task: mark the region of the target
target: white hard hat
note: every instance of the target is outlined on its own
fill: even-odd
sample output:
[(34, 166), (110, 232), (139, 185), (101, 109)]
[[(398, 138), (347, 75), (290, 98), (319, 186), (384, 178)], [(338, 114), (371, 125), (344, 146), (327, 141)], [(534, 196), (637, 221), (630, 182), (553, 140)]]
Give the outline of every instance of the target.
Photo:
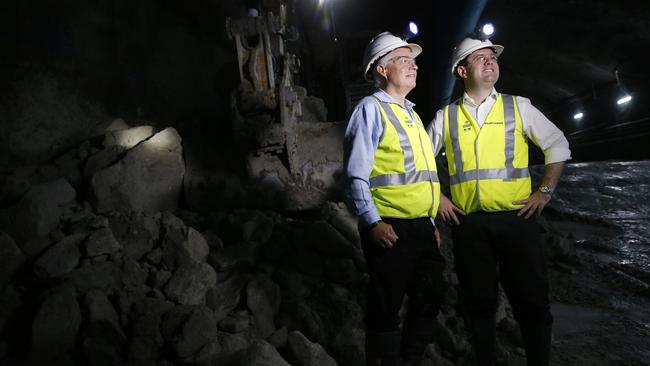
[(412, 57), (417, 57), (422, 52), (422, 48), (418, 45), (409, 43), (389, 32), (383, 32), (372, 39), (365, 50), (363, 58), (363, 64), (365, 65), (364, 74), (364, 78), (369, 81), (372, 81), (372, 72), (369, 72), (371, 67), (377, 60), (395, 49), (403, 47), (409, 47), (412, 53)]
[(503, 46), (494, 44), (488, 39), (483, 40), (471, 38), (467, 37), (459, 45), (455, 47), (453, 51), (453, 55), (451, 71), (452, 75), (455, 75), (455, 70), (459, 62), (460, 62), (472, 53), (477, 50), (485, 48), (492, 48), (497, 56), (501, 54), (504, 49)]

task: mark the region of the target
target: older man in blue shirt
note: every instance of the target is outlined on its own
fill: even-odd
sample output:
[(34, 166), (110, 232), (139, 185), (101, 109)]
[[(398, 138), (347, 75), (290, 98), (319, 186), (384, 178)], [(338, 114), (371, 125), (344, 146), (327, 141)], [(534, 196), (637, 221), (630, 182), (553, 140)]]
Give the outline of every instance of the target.
[[(375, 93), (361, 100), (350, 117), (345, 136), (345, 167), (348, 179), (347, 191), (351, 209), (358, 217), (363, 249), (369, 272), (366, 313), (366, 357), (368, 365), (419, 365), (425, 346), (431, 341), (435, 318), (438, 313), (443, 292), (442, 275), (444, 260), (439, 251), (440, 238), (433, 222), (437, 211), (440, 193), (432, 144), (419, 116), (413, 109), (414, 104), (406, 99), (406, 95), (415, 87), (418, 67), (414, 59), (422, 52), (420, 46), (408, 43), (386, 31), (372, 39), (364, 54), (365, 78), (374, 82), (378, 89)], [(398, 314), (406, 294), (408, 298), (408, 311), (402, 327)]]

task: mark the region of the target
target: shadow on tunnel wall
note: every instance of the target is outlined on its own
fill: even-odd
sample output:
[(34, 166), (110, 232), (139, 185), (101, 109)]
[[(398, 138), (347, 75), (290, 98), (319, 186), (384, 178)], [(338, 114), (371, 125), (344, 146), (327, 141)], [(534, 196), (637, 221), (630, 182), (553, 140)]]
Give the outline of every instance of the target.
[[(2, 91), (0, 130), (2, 165), (11, 167), (42, 162), (52, 158), (83, 140), (101, 133), (113, 118), (122, 118), (131, 125), (150, 124), (160, 129), (173, 125), (187, 140), (211, 139), (210, 148), (220, 151), (194, 155), (212, 159), (232, 150), (224, 136), (230, 130), (229, 107), (230, 92), (238, 83), (234, 50), (224, 31), (224, 17), (240, 10), (241, 5), (236, 1), (212, 2), (200, 1), (184, 6), (164, 0), (86, 2), (75, 0), (66, 3), (10, 0), (0, 16), (3, 58), (0, 62), (0, 77), (6, 87)], [(184, 144), (189, 151), (194, 146)], [(217, 159), (226, 162), (230, 159)]]

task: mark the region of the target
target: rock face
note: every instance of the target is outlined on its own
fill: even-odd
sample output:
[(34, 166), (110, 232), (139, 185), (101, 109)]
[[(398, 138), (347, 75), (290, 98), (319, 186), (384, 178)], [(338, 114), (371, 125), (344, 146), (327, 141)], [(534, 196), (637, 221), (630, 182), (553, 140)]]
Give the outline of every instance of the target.
[(123, 159), (111, 166), (94, 174), (91, 180), (91, 184), (97, 211), (101, 213), (112, 211), (134, 211), (155, 212), (169, 210), (174, 210), (177, 206), (182, 188), (184, 165), (182, 154), (181, 138), (174, 128), (167, 128), (130, 150)]
[(319, 365), (324, 366), (337, 366), (336, 361), (330, 356), (327, 353), (321, 345), (310, 342), (303, 334), (298, 331), (294, 331), (289, 334), (288, 338), (289, 348), (296, 362), (294, 365), (299, 366)]
[(35, 317), (32, 324), (32, 337), (30, 354), (32, 359), (37, 360), (51, 360), (63, 354), (75, 346), (76, 338), (78, 332), (81, 324), (81, 312), (76, 298), (77, 293), (74, 287), (67, 285), (55, 289), (45, 299)]
[(22, 265), (26, 259), (24, 255), (10, 236), (6, 233), (0, 232), (0, 289), (3, 289), (10, 280), (12, 276)]
[(76, 193), (73, 187), (64, 179), (59, 179), (54, 181), (33, 186), (26, 194), (10, 211), (11, 219), (11, 233), (13, 238), (19, 243), (24, 243), (33, 238), (46, 235), (56, 227), (63, 212), (62, 207), (72, 202), (76, 198)]
[(205, 295), (208, 290), (216, 284), (217, 276), (213, 268), (205, 263), (194, 263), (179, 267), (173, 275), (166, 286), (164, 291), (168, 298), (181, 304), (205, 304)]
[[(0, 364), (87, 364), (92, 366), (127, 365), (228, 365), (359, 366), (364, 364), (364, 297), (367, 275), (355, 223), (341, 203), (327, 203), (320, 212), (313, 212), (307, 217), (287, 217), (277, 212), (241, 208), (201, 214), (181, 209), (159, 212), (160, 207), (173, 208), (168, 182), (182, 184), (182, 163), (180, 137), (171, 129), (147, 138), (147, 129), (128, 129), (117, 123), (104, 145), (88, 143), (65, 156), (70, 170), (56, 170), (50, 165), (13, 172), (0, 198), (0, 223), (22, 222), (25, 226), (15, 229), (22, 241), (0, 231)], [(441, 227), (443, 253), (449, 265), (444, 277), (449, 286), (440, 313), (432, 326), (435, 340), (427, 348), (423, 365), (470, 365), (473, 361), (466, 325), (459, 311), (458, 280), (453, 271), (452, 243), (445, 227)], [(514, 365), (523, 362), (520, 333), (503, 292), (498, 299), (499, 364)], [(579, 261), (574, 238), (560, 233), (550, 222), (542, 220), (551, 267), (573, 274)], [(627, 288), (647, 294), (644, 272), (620, 265), (611, 272)], [(96, 174), (83, 178), (92, 158), (114, 146), (123, 130), (129, 142), (104, 162), (95, 161)], [(579, 243), (602, 252), (607, 244), (593, 239)], [(612, 187), (600, 187), (601, 201), (618, 192)], [(556, 201), (574, 199), (578, 192), (565, 197), (561, 188)], [(79, 177), (76, 187), (58, 175)], [(96, 206), (86, 202), (87, 187), (91, 189)], [(162, 148), (164, 141), (171, 142), (169, 149)], [(630, 198), (629, 205), (642, 205)]]
[(134, 128), (118, 129), (106, 132), (103, 144), (105, 147), (114, 146), (118, 146), (124, 149), (131, 149), (139, 143), (153, 136), (154, 130), (152, 126), (139, 126)]
[(73, 270), (78, 264), (81, 258), (81, 243), (87, 236), (83, 234), (76, 234), (65, 238), (53, 246), (40, 257), (37, 260), (34, 264), (34, 271), (40, 278), (49, 278), (61, 276)]

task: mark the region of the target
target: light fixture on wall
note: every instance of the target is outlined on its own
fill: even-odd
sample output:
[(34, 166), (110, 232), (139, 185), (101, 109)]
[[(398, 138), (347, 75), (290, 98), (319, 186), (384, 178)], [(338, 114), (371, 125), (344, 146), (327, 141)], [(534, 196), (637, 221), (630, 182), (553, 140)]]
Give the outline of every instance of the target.
[(632, 96), (626, 89), (622, 84), (620, 79), (618, 66), (617, 66), (614, 73), (615, 75), (616, 80), (617, 98), (616, 104), (620, 106), (623, 106), (629, 104), (632, 100)]

